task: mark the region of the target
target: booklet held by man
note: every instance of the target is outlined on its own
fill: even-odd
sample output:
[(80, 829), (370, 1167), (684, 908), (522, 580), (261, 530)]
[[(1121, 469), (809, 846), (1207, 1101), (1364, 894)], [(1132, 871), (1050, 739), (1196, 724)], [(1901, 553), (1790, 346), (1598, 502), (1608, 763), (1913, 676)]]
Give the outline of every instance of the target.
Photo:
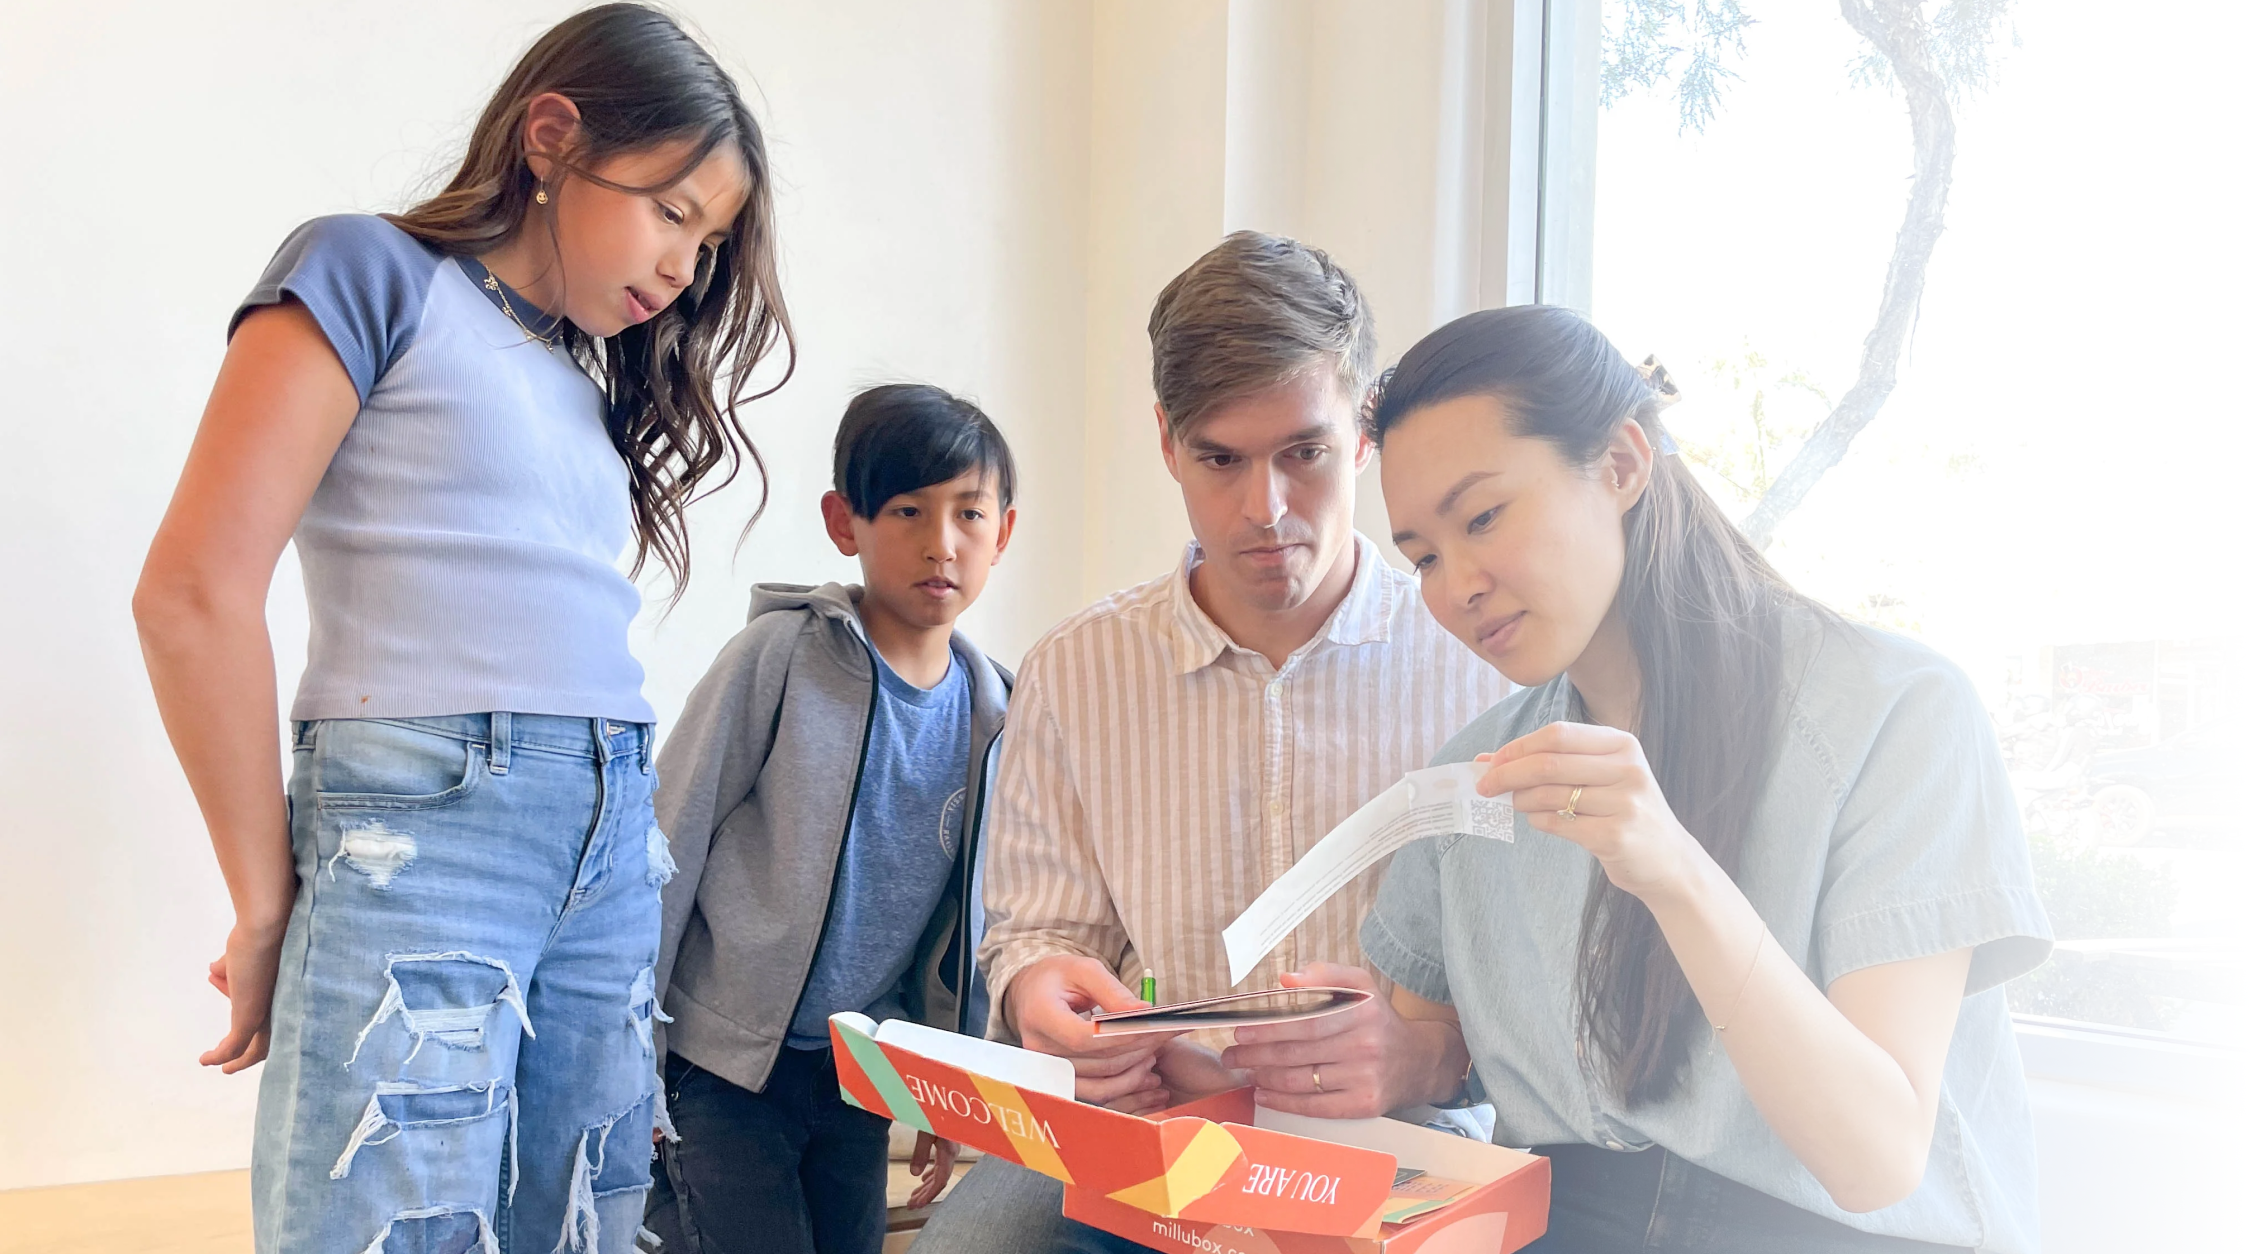
[(1233, 983), (1245, 980), (1257, 963), (1313, 911), (1370, 866), (1417, 838), (1459, 833), (1512, 842), (1514, 838), (1512, 797), (1484, 798), (1474, 788), (1488, 765), (1471, 761), (1412, 771), (1343, 820), (1287, 871), (1277, 878), (1222, 934)]
[(1256, 991), (1133, 1010), (1098, 1013), (1091, 1017), (1097, 1037), (1162, 1032), (1178, 1032), (1282, 1023), (1322, 1017), (1358, 1005), (1372, 996), (1368, 991), (1349, 988), (1320, 986)]

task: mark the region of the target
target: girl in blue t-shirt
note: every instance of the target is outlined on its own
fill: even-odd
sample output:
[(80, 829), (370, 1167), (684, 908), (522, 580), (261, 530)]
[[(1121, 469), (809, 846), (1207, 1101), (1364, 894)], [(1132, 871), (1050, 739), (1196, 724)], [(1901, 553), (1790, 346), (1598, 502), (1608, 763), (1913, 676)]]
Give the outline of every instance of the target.
[[(225, 361), (133, 604), (158, 704), (210, 831), (237, 917), (210, 979), (231, 1000), (230, 1030), (201, 1061), (232, 1073), (265, 1059), (252, 1163), (259, 1251), (625, 1250), (639, 1229), (651, 1126), (665, 1125), (651, 1047), (660, 886), (673, 865), (651, 811), (650, 711), (626, 636), (640, 597), (617, 560), (628, 543), (683, 584), (689, 571), (685, 504), (758, 459), (739, 423), (752, 367), (792, 337), (776, 281), (771, 182), (761, 132), (728, 74), (667, 16), (617, 3), (573, 15), (537, 40), (483, 110), (458, 173), (439, 194), (401, 215), (324, 217), (293, 232), (233, 318)], [(309, 660), (290, 711), (294, 770), (285, 790), (276, 767), (273, 660), (263, 610), (275, 561), (293, 539), (303, 565), (311, 618)]]

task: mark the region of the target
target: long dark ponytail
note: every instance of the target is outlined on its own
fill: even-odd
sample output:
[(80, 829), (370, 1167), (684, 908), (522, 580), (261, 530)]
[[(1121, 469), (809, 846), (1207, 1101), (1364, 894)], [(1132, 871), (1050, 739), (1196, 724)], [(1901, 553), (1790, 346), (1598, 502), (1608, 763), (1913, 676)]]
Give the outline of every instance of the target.
[[(612, 2), (565, 18), (534, 43), (498, 88), (476, 124), (460, 167), (442, 191), (389, 221), (441, 251), (458, 255), (488, 251), (521, 229), (539, 188), (522, 152), (522, 130), (529, 101), (551, 91), (567, 97), (580, 111), (578, 142), (570, 153), (553, 154), (558, 171), (621, 191), (650, 191), (611, 184), (590, 170), (610, 157), (686, 139), (692, 146), (674, 178), (684, 177), (721, 146), (733, 146), (747, 169), (751, 189), (726, 241), (700, 260), (696, 282), (658, 316), (601, 340), (565, 323), (568, 347), (606, 391), (608, 433), (629, 469), (636, 538), (635, 575), (652, 555), (668, 570), (676, 595), (691, 571), (685, 510), (689, 502), (731, 483), (746, 459), (759, 475), (763, 511), (767, 471), (740, 418), (740, 407), (779, 388), (794, 370), (794, 338), (779, 286), (771, 177), (762, 133), (732, 79), (704, 48), (667, 15), (639, 4)], [(789, 346), (789, 365), (771, 386), (750, 393), (750, 373), (777, 344)]]
[[(1642, 679), (1636, 733), (1675, 815), (1730, 875), (1734, 874), (1755, 798), (1769, 768), (1783, 688), (1779, 650), (1783, 608), (1808, 602), (1791, 589), (1700, 487), (1676, 454), (1659, 454), (1646, 491), (1624, 517), (1626, 556), (1617, 599)], [(1601, 458), (1622, 422), (1638, 422), (1658, 450), (1667, 447), (1657, 391), (1590, 322), (1559, 306), (1519, 306), (1467, 314), (1416, 343), (1384, 383), (1370, 420), (1376, 442), (1422, 407), (1477, 394), (1498, 400), (1515, 434), (1546, 440), (1574, 465), (1589, 468)], [(1693, 992), (1646, 906), (1608, 882), (1598, 871), (1581, 923), (1576, 983), (1580, 1041), (1605, 1066), (1611, 1087), (1632, 1106), (1664, 1098), (1677, 1087), (1695, 1031)]]

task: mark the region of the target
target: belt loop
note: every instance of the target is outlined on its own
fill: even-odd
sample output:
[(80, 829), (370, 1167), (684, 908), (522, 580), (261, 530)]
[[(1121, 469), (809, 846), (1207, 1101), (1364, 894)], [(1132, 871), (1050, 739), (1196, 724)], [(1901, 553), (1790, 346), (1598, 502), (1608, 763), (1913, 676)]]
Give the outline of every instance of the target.
[(653, 725), (644, 723), (638, 725), (640, 772), (645, 775), (650, 774), (652, 766)]
[(508, 773), (512, 740), (512, 714), (507, 711), (498, 711), (489, 714), (489, 727), (490, 735), (489, 758), (490, 772), (495, 775), (504, 775)]

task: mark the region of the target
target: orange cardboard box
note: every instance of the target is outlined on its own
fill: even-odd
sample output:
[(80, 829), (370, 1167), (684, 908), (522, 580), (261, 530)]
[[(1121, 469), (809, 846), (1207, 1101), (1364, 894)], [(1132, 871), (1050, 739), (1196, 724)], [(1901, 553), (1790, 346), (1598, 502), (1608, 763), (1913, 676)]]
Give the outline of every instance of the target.
[[(1066, 1184), (1064, 1214), (1148, 1246), (1190, 1254), (1509, 1254), (1545, 1233), (1550, 1181), (1547, 1159), (1387, 1119), (1314, 1120), (1256, 1107), (1248, 1089), (1229, 1091), (1146, 1119), (1073, 1100), (1075, 1077), (1067, 1060), (894, 1020), (877, 1027), (860, 1014), (839, 1014), (830, 1022), (842, 1095), (854, 1105), (1060, 1179)], [(1401, 1225), (1379, 1219), (1401, 1165), (1477, 1186), (1441, 1209)]]

